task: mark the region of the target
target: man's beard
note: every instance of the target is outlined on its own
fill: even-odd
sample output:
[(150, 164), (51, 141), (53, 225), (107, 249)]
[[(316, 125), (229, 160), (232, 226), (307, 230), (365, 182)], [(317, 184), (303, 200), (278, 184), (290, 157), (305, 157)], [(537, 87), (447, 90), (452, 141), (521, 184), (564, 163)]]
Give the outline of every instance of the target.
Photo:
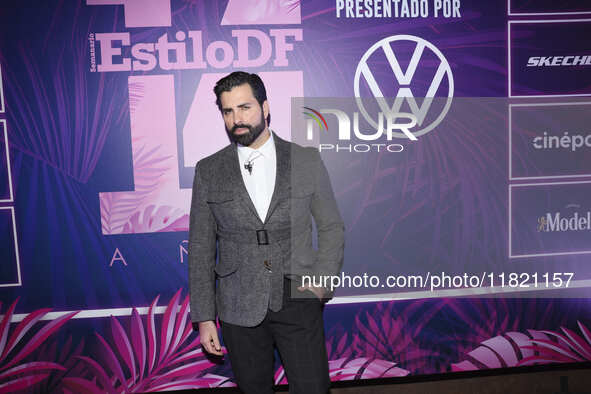
[[(256, 125), (240, 124), (236, 125), (230, 130), (226, 127), (227, 133), (231, 141), (238, 143), (242, 145), (247, 146), (251, 145), (262, 132), (265, 128), (265, 122), (264, 115), (261, 111), (261, 117), (260, 122)], [(247, 128), (248, 132), (239, 135), (235, 134), (235, 131), (240, 128)]]

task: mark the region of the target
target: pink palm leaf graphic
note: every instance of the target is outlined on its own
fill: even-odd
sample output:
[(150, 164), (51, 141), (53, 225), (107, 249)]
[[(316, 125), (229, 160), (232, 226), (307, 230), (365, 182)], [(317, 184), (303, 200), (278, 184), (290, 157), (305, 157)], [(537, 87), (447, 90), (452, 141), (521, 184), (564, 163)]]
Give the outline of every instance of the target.
[[(335, 360), (329, 360), (329, 374), (332, 381), (352, 380), (361, 379), (370, 379), (390, 377), (399, 377), (408, 375), (409, 371), (396, 367), (396, 363), (384, 360), (376, 359), (370, 359), (363, 357), (352, 359), (342, 358)], [(281, 365), (276, 371), (274, 377), (274, 381), (276, 385), (289, 383), (288, 382), (284, 369)]]
[[(556, 362), (561, 363), (591, 361), (591, 333), (587, 327), (579, 321), (576, 321), (583, 337), (579, 336), (576, 332), (561, 326), (562, 333), (555, 331), (539, 331), (540, 337), (531, 339), (528, 344), (522, 346), (522, 349), (528, 349), (535, 353), (520, 361), (518, 365), (530, 365), (536, 363), (549, 363)], [(546, 338), (540, 336), (546, 334)]]
[(583, 337), (566, 328), (561, 327), (562, 333), (554, 331), (538, 330), (527, 330), (527, 333), (517, 332), (507, 332), (481, 342), (478, 347), (467, 353), (466, 359), (451, 366), (452, 371), (462, 371), (495, 368), (501, 368), (537, 364), (591, 361), (591, 333), (583, 323), (577, 322)]
[(203, 373), (208, 369), (217, 365), (206, 358), (201, 348), (198, 335), (189, 340), (193, 330), (189, 315), (189, 295), (179, 305), (181, 290), (180, 288), (171, 299), (165, 311), (158, 331), (155, 320), (155, 308), (160, 296), (156, 297), (150, 306), (144, 322), (134, 307), (129, 324), (130, 330), (126, 331), (117, 318), (111, 316), (111, 332), (113, 340), (109, 343), (101, 334), (95, 333), (101, 347), (101, 354), (96, 360), (89, 357), (79, 357), (88, 367), (94, 377), (92, 381), (81, 378), (64, 378), (64, 385), (74, 392), (82, 391), (92, 393), (149, 392), (193, 388), (221, 386), (227, 382), (228, 378)]
[(70, 319), (78, 312), (67, 313), (41, 327), (30, 339), (25, 340), (34, 325), (46, 315), (52, 309), (40, 309), (30, 313), (9, 333), (11, 323), (18, 300), (17, 298), (10, 306), (0, 322), (0, 393), (11, 392), (28, 389), (33, 385), (44, 380), (54, 371), (58, 370), (63, 371), (64, 367), (54, 362), (36, 361), (23, 362), (30, 354), (41, 346), (50, 336), (56, 332)]
[[(428, 349), (421, 343), (422, 339), (420, 334), (425, 326), (445, 304), (444, 302), (433, 303), (429, 308), (421, 308), (428, 303), (420, 300), (405, 306), (401, 309), (396, 309), (396, 302), (378, 302), (375, 307), (362, 313), (358, 313), (355, 318), (355, 327), (351, 334), (351, 347), (356, 357), (364, 357), (379, 360), (391, 360), (396, 356), (396, 361), (403, 365), (410, 370), (420, 370), (424, 369), (428, 359), (439, 355), (432, 349)], [(408, 353), (409, 348), (414, 350)], [(410, 331), (408, 327), (414, 327)]]
[(69, 391), (65, 390), (62, 383), (64, 377), (80, 376), (86, 372), (86, 368), (80, 361), (78, 356), (82, 355), (85, 347), (85, 343), (84, 339), (75, 344), (72, 335), (69, 335), (65, 341), (55, 339), (51, 342), (47, 341), (33, 353), (29, 357), (34, 358), (43, 357), (44, 360), (54, 362), (63, 367), (65, 370), (54, 370), (50, 376), (32, 388), (27, 388), (27, 394), (61, 393), (63, 392), (68, 393)]
[(341, 359), (329, 361), (329, 371), (332, 381), (360, 379), (370, 379), (390, 377), (399, 377), (408, 375), (410, 371), (396, 367), (396, 363), (389, 361), (378, 359), (371, 359), (363, 357), (351, 360)]
[(532, 356), (534, 352), (526, 347), (532, 339), (547, 339), (546, 335), (534, 330), (528, 330), (528, 333), (517, 332), (511, 331), (482, 341), (478, 347), (468, 352), (465, 356), (465, 360), (451, 365), (451, 371), (466, 371), (496, 368), (502, 368), (518, 366), (522, 359)]

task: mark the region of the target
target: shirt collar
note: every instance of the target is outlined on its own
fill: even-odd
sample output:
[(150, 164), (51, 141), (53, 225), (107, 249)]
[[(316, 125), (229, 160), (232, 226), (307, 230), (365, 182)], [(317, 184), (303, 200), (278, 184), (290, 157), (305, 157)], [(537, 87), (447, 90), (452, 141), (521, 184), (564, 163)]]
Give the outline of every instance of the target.
[(262, 154), (263, 157), (269, 158), (273, 156), (275, 152), (275, 145), (272, 130), (269, 129), (269, 137), (262, 146), (257, 149), (250, 148), (249, 146), (245, 146), (238, 143), (237, 144), (238, 153), (241, 161), (246, 161), (253, 152), (257, 151)]

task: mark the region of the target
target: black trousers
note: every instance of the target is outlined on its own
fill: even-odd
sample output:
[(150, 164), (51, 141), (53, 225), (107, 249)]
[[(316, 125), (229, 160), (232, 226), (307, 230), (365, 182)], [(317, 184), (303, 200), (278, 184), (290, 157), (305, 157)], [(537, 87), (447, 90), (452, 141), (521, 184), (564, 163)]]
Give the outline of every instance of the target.
[(240, 389), (247, 394), (274, 394), (272, 387), (274, 382), (274, 346), (277, 347), (288, 381), (290, 394), (327, 394), (330, 383), (324, 331), (323, 312), (324, 304), (315, 297), (303, 298), (290, 297), (291, 280), (284, 279), (283, 308), (277, 312), (269, 310), (263, 321), (255, 327), (243, 327), (221, 321), (222, 338), (227, 349), (234, 376)]

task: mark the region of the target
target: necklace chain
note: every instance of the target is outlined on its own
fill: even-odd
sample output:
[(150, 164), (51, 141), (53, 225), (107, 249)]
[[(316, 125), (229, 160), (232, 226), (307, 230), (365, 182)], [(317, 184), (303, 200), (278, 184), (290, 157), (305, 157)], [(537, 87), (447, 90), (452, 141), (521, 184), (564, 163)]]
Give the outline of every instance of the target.
[[(252, 175), (253, 163), (256, 159), (262, 156), (262, 152), (261, 154), (260, 152), (255, 150), (256, 151), (251, 152), (248, 159), (247, 159), (245, 165), (244, 163), (244, 168), (248, 170), (250, 175)], [(253, 157), (254, 153), (258, 154), (257, 156)]]

